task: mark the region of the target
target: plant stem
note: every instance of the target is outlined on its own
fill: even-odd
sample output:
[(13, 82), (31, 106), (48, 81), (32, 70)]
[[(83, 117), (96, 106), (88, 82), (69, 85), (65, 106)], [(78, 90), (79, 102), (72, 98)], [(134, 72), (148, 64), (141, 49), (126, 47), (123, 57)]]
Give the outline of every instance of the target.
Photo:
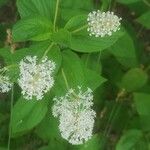
[(46, 50), (43, 55), (42, 58), (43, 59), (51, 49), (54, 45), (56, 43), (52, 42)]
[(59, 2), (61, 0), (57, 0), (56, 3), (55, 13), (54, 20), (54, 29), (53, 29), (55, 32), (56, 28), (56, 23), (58, 14)]
[(106, 136), (108, 136), (111, 131), (112, 127), (111, 128), (111, 124), (113, 124), (113, 122), (115, 119), (115, 118), (119, 111), (121, 107), (121, 103), (117, 108), (116, 106), (116, 112), (115, 110), (114, 114), (112, 118), (112, 121), (110, 122), (110, 126), (107, 131)]
[(10, 146), (11, 136), (11, 129), (12, 115), (13, 104), (14, 98), (14, 85), (12, 85), (11, 99), (10, 112), (10, 117), (9, 130), (8, 144), (8, 150), (10, 150)]
[(107, 124), (104, 131), (104, 136), (108, 135), (107, 134), (107, 130), (109, 129), (109, 125), (111, 122), (113, 118), (113, 116), (117, 108), (117, 102), (116, 102), (112, 109), (111, 113), (108, 119)]
[[(65, 74), (63, 68), (61, 70), (63, 78), (64, 78), (65, 84), (68, 91), (70, 88)], [(73, 95), (74, 96), (78, 99), (79, 98), (77, 94), (74, 92), (72, 93)]]
[(113, 120), (117, 114), (120, 108), (119, 101), (120, 99), (121, 101), (121, 97), (122, 99), (125, 95), (125, 89), (122, 89), (117, 95), (116, 99), (115, 104), (112, 109), (110, 116), (109, 116), (107, 124), (104, 132), (104, 136), (108, 136), (108, 135), (111, 130), (111, 126), (109, 129), (109, 123), (110, 125), (112, 121), (113, 123)]
[(66, 76), (64, 72), (63, 67), (61, 70), (63, 78), (64, 78), (65, 84), (68, 91), (70, 89), (69, 86)]
[(76, 28), (73, 32), (72, 30), (72, 33), (76, 33), (88, 27), (88, 25), (85, 25), (81, 27), (77, 29)]

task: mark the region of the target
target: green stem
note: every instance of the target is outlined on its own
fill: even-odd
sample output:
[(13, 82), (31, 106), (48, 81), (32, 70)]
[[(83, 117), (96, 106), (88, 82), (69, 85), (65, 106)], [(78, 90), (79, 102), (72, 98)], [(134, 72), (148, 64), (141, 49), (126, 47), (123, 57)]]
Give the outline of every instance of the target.
[(101, 55), (101, 51), (100, 50), (97, 62), (98, 64), (100, 61)]
[[(64, 80), (67, 90), (71, 89), (70, 88), (65, 74), (63, 68), (61, 70), (63, 78), (64, 78)], [(78, 95), (74, 92), (73, 91), (73, 96), (77, 97), (75, 98), (78, 99), (79, 99)]]
[(109, 129), (109, 125), (111, 122), (113, 118), (113, 116), (116, 110), (117, 106), (117, 102), (116, 102), (112, 109), (111, 113), (108, 119), (107, 124), (104, 131), (104, 136), (108, 135), (107, 134), (107, 130)]
[(56, 3), (55, 13), (54, 20), (54, 32), (56, 29), (56, 25), (58, 13), (59, 4), (59, 0), (57, 0)]
[(10, 146), (11, 136), (11, 129), (12, 115), (13, 104), (14, 98), (14, 85), (12, 85), (11, 99), (10, 112), (10, 117), (9, 130), (8, 144), (8, 150), (10, 150)]
[(56, 43), (52, 42), (46, 50), (43, 55), (42, 58), (43, 59), (51, 49), (54, 45)]
[(72, 30), (72, 33), (76, 33), (87, 28), (88, 26), (89, 25), (85, 25), (81, 27), (77, 29), (76, 28), (73, 32)]
[(88, 63), (91, 53), (86, 54), (88, 55), (86, 60), (85, 65), (87, 68)]
[(110, 124), (110, 126), (107, 131), (106, 136), (107, 136), (107, 138), (110, 133), (112, 128), (111, 124), (112, 125), (115, 119), (115, 118), (119, 111), (121, 107), (121, 106), (120, 104), (117, 108), (116, 106), (116, 111), (115, 111), (111, 121)]
[(61, 70), (63, 78), (64, 78), (64, 80), (67, 90), (71, 89), (69, 87), (69, 86), (66, 76), (64, 72), (63, 67)]

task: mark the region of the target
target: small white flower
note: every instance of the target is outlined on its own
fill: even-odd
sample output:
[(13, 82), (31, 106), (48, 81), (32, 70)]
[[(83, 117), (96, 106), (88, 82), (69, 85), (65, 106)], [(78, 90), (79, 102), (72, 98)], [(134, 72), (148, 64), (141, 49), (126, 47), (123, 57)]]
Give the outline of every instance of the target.
[(92, 137), (92, 133), (94, 125), (96, 115), (95, 111), (91, 108), (93, 105), (93, 97), (92, 90), (88, 88), (87, 91), (83, 92), (80, 87), (78, 87), (78, 91), (73, 90), (75, 89), (70, 89), (66, 94), (65, 96), (58, 98), (54, 98), (54, 105), (52, 109), (53, 116), (59, 118), (59, 129), (63, 138), (65, 139), (70, 143), (74, 145), (82, 144), (88, 140)]
[(20, 66), (20, 77), (18, 80), (19, 84), (22, 89), (22, 93), (24, 97), (25, 98), (29, 100), (33, 98), (34, 97), (36, 97), (37, 100), (41, 100), (46, 92), (51, 89), (54, 84), (54, 79), (52, 75), (54, 71), (55, 67), (55, 63), (52, 61), (47, 59), (47, 57), (41, 60), (42, 61), (38, 63), (37, 58), (36, 56), (32, 57), (30, 56), (26, 56), (22, 61), (21, 59)]
[(12, 87), (12, 83), (10, 81), (9, 77), (5, 75), (4, 76), (5, 71), (8, 71), (4, 68), (2, 69), (0, 69), (0, 93), (4, 93), (8, 92), (11, 88)]
[(90, 13), (89, 14), (87, 19), (88, 23), (88, 29), (87, 29), (88, 31), (90, 36), (94, 35), (96, 37), (103, 37), (107, 35), (110, 36), (112, 35), (112, 32), (115, 32), (120, 29), (119, 26), (120, 26), (120, 22), (121, 18), (117, 17), (119, 16), (114, 15), (114, 12), (108, 12), (110, 11), (104, 12), (102, 12), (98, 10), (96, 11), (94, 11)]

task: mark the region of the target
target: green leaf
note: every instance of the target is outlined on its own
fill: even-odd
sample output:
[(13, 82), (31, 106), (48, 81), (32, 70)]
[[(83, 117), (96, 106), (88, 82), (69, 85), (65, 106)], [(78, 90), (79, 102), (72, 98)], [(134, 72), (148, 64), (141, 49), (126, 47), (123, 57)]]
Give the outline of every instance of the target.
[(36, 131), (35, 131), (38, 136), (44, 140), (49, 140), (49, 141), (54, 139), (56, 138), (60, 140), (61, 140), (60, 136), (60, 132), (58, 126), (59, 125), (56, 119), (56, 118), (53, 117), (51, 113), (49, 115), (49, 112), (38, 126), (37, 125)]
[(105, 79), (98, 74), (93, 71), (90, 70), (86, 68), (85, 67), (82, 63), (79, 57), (74, 53), (69, 50), (66, 50), (62, 52), (63, 59), (62, 64), (62, 68), (58, 75), (58, 77), (56, 83), (55, 90), (56, 95), (60, 95), (65, 94), (69, 87), (70, 88), (77, 88), (77, 86), (82, 86), (80, 87), (86, 88), (88, 87), (94, 90), (100, 85), (107, 80)]
[(71, 18), (67, 24), (66, 23), (65, 29), (66, 29), (72, 33), (71, 39), (71, 43), (69, 47), (74, 50), (80, 52), (97, 52), (105, 49), (110, 47), (111, 46), (123, 35), (123, 31), (121, 30), (116, 32), (111, 35), (113, 36), (108, 36), (101, 38), (102, 37), (95, 38), (97, 37), (90, 37), (88, 32), (87, 29), (87, 19), (86, 15), (78, 15), (78, 16)]
[(135, 20), (138, 22), (148, 29), (150, 29), (150, 21), (148, 21), (148, 18), (150, 18), (150, 11), (147, 11), (147, 12), (143, 14), (138, 18)]
[(150, 94), (140, 93), (134, 93), (134, 98), (135, 106), (139, 115), (140, 115), (140, 120), (142, 129), (145, 131), (150, 131), (150, 108), (149, 110), (150, 106)]
[(20, 98), (14, 106), (13, 110), (12, 111), (12, 120), (11, 124), (12, 130), (12, 136), (15, 136), (19, 134), (20, 133), (25, 132), (32, 129), (34, 127), (38, 124), (39, 124), (46, 114), (48, 109), (47, 108), (47, 103), (45, 99), (44, 99), (41, 101), (34, 100), (28, 101), (22, 98)]
[(71, 37), (70, 31), (69, 33), (68, 31), (64, 29), (61, 29), (57, 32), (53, 33), (51, 39), (52, 37), (52, 41), (58, 44), (61, 44), (61, 46), (66, 46), (70, 45), (70, 41)]
[(47, 19), (43, 17), (39, 16), (35, 16), (33, 17), (29, 17), (21, 20), (17, 22), (13, 28), (13, 39), (15, 42), (31, 40), (36, 41), (41, 41), (45, 40), (50, 39), (52, 32), (52, 26), (53, 28), (51, 21), (50, 21)]
[(142, 115), (149, 115), (150, 117), (150, 108), (149, 110), (150, 106), (150, 94), (140, 93), (135, 93), (134, 96), (135, 105), (139, 114)]
[(71, 40), (71, 44), (70, 48), (76, 51), (81, 52), (96, 52), (101, 51), (108, 48), (114, 44), (122, 35), (122, 33), (123, 32), (119, 31), (115, 33), (112, 33), (114, 34), (110, 37), (102, 37), (104, 38), (98, 37), (99, 38), (94, 37), (90, 37), (88, 34), (86, 35), (73, 34)]
[(84, 73), (86, 80), (86, 82), (88, 86), (89, 87), (93, 90), (95, 90), (97, 88), (103, 83), (107, 81), (105, 78), (96, 73), (94, 73), (96, 72), (89, 69), (84, 68), (86, 69), (84, 69)]
[(82, 144), (79, 148), (79, 150), (99, 150), (104, 148), (102, 148), (104, 140), (101, 136), (98, 135), (98, 134), (94, 134), (96, 135), (92, 135), (94, 136), (84, 144)]
[(94, 71), (96, 71), (96, 72), (101, 74), (102, 68), (102, 66), (100, 62), (100, 57), (101, 53), (92, 53), (88, 54), (83, 54), (81, 58), (85, 66), (90, 69)]
[(110, 51), (122, 65), (128, 68), (131, 67), (137, 67), (138, 65), (137, 54), (137, 50), (135, 46), (132, 38), (126, 30), (125, 33), (110, 49)]
[(55, 9), (56, 1), (54, 0), (17, 0), (17, 4), (18, 10), (21, 16), (21, 18), (23, 18), (31, 16), (39, 15), (43, 17), (46, 17), (52, 21), (55, 11)]
[(139, 68), (132, 68), (134, 69), (130, 69), (123, 77), (121, 83), (121, 87), (126, 89), (128, 91), (133, 91), (143, 87), (147, 82), (148, 78), (147, 74), (141, 69)]
[(87, 15), (78, 15), (73, 17), (66, 23), (66, 24), (64, 28), (68, 30), (69, 31), (73, 31), (87, 24)]
[(140, 130), (132, 129), (127, 131), (123, 134), (123, 135), (118, 142), (116, 146), (116, 150), (129, 150), (134, 149), (134, 147), (137, 143), (142, 137), (142, 132)]

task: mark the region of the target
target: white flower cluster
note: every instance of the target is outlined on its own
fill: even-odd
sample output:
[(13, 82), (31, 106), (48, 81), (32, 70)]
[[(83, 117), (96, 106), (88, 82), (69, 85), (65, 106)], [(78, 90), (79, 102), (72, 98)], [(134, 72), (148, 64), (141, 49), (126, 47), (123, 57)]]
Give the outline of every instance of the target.
[(63, 138), (69, 141), (69, 143), (73, 144), (74, 145), (82, 144), (91, 138), (96, 115), (95, 111), (90, 107), (93, 106), (93, 97), (92, 90), (88, 88), (87, 91), (83, 92), (81, 89), (81, 87), (78, 87), (78, 91), (73, 90), (75, 89), (70, 89), (65, 96), (58, 98), (54, 98), (54, 105), (52, 109), (53, 115), (54, 117), (58, 117), (59, 119), (59, 129)]
[(30, 56), (26, 56), (25, 58), (21, 60), (20, 65), (20, 77), (18, 80), (19, 84), (22, 89), (22, 93), (24, 97), (25, 98), (29, 100), (33, 98), (34, 96), (38, 100), (42, 99), (44, 94), (49, 90), (51, 89), (54, 84), (54, 79), (52, 76), (53, 73), (55, 68), (55, 64), (54, 62), (47, 59), (47, 56), (38, 63), (37, 61), (37, 57), (36, 56), (32, 57)]
[(4, 68), (2, 69), (0, 69), (0, 93), (4, 93), (9, 91), (11, 89), (12, 85), (12, 83), (10, 81), (9, 77), (5, 75), (4, 76), (5, 71), (8, 71)]
[(90, 34), (89, 34), (90, 36), (94, 35), (96, 37), (103, 37), (107, 35), (111, 36), (113, 31), (114, 32), (115, 32), (121, 28), (119, 28), (120, 24), (120, 20), (122, 19), (117, 16), (113, 14), (115, 13), (111, 12), (107, 11), (108, 12), (102, 12), (98, 10), (96, 11), (94, 11), (90, 13), (89, 14), (87, 19), (88, 23), (88, 27), (87, 31), (88, 30)]

